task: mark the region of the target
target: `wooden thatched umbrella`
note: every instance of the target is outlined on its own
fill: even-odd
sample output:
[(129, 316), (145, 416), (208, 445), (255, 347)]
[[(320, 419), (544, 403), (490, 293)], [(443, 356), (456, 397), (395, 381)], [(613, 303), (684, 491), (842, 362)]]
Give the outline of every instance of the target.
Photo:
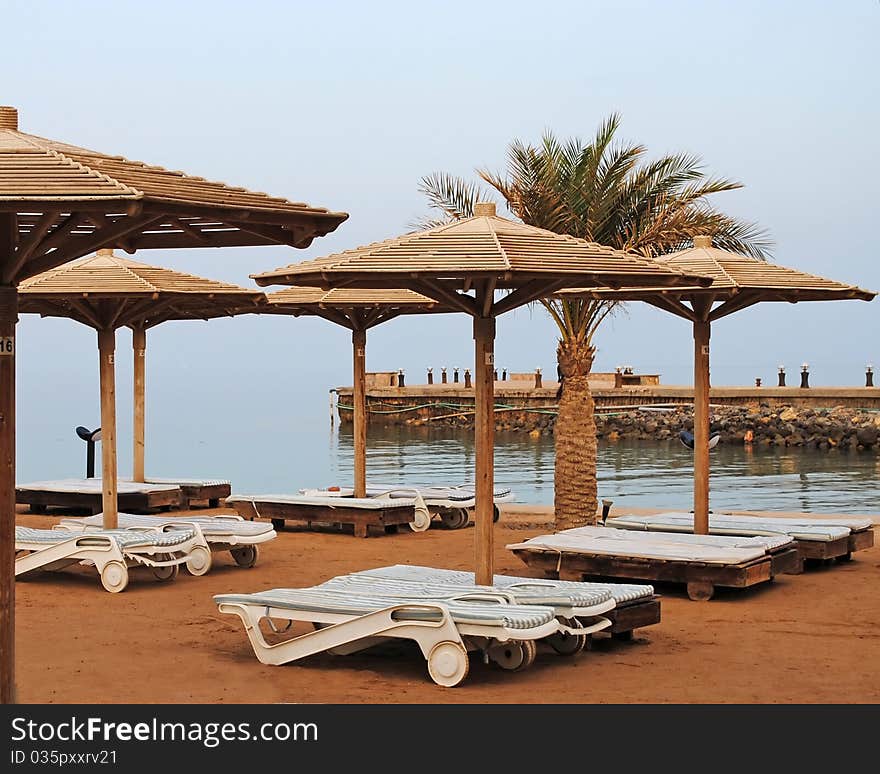
[(110, 249), (102, 249), (94, 256), (77, 260), (26, 280), (19, 285), (19, 312), (70, 318), (95, 329), (98, 334), (100, 374), (102, 450), (102, 503), (104, 528), (117, 527), (117, 461), (114, 351), (117, 328), (130, 327), (133, 333), (134, 369), (133, 480), (144, 482), (145, 420), (145, 371), (146, 331), (160, 323), (172, 320), (205, 319), (259, 311), (266, 295), (259, 291), (116, 257)]
[(858, 299), (870, 301), (876, 294), (857, 287), (713, 247), (710, 236), (696, 236), (693, 247), (656, 259), (662, 264), (680, 271), (710, 276), (714, 280), (710, 288), (677, 288), (649, 287), (612, 290), (605, 288), (576, 289), (559, 292), (559, 296), (584, 295), (604, 300), (643, 301), (692, 322), (694, 341), (694, 533), (709, 534), (709, 442), (710, 428), (709, 405), (710, 380), (709, 373), (709, 347), (711, 322), (760, 302), (772, 301), (794, 303), (805, 301)]
[(118, 247), (130, 252), (139, 249), (270, 245), (281, 244), (305, 248), (314, 238), (332, 232), (348, 215), (231, 186), (20, 132), (16, 108), (0, 106), (0, 548), (0, 703), (14, 701), (15, 358), (16, 286), (25, 279), (105, 247)]
[(267, 313), (318, 316), (351, 330), (353, 350), (353, 426), (354, 448), (354, 497), (366, 497), (366, 453), (367, 419), (365, 380), (366, 366), (366, 332), (371, 328), (405, 314), (432, 313), (452, 311), (431, 298), (409, 290), (353, 290), (347, 289), (329, 290), (307, 287), (291, 287), (267, 295)]
[[(493, 514), (494, 360), (495, 317), (566, 287), (583, 286), (585, 278), (592, 278), (590, 284), (616, 288), (652, 284), (669, 285), (710, 284), (710, 280), (682, 273), (634, 255), (497, 217), (494, 204), (477, 204), (474, 216), (435, 228), (253, 276), (259, 285), (280, 284), (326, 288), (409, 289), (474, 317), (475, 360), (476, 504), (475, 562), (477, 583), (490, 583), (493, 575)], [(496, 300), (496, 292), (510, 291)]]

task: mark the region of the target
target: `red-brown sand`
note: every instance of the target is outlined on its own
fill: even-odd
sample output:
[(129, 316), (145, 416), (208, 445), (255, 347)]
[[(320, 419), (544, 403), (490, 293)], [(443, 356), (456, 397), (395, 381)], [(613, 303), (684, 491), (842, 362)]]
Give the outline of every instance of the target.
[[(446, 689), (433, 685), (417, 650), (400, 655), (317, 656), (285, 667), (262, 666), (255, 658), (238, 618), (218, 614), (211, 595), (315, 584), (337, 574), (394, 563), (412, 563), (471, 570), (474, 530), (432, 529), (422, 534), (404, 533), (364, 539), (337, 533), (286, 531), (264, 546), (259, 564), (248, 571), (235, 566), (227, 554), (216, 555), (211, 573), (198, 579), (182, 573), (174, 583), (160, 584), (147, 570), (135, 569), (128, 589), (120, 594), (105, 593), (93, 568), (51, 573), (17, 583), (17, 673), (19, 701), (38, 703), (235, 703), (315, 702), (326, 703), (655, 703), (659, 702), (856, 703), (880, 701), (880, 546), (857, 554), (852, 562), (820, 567), (746, 591), (719, 590), (711, 602), (690, 602), (680, 587), (662, 585), (662, 623), (637, 631), (633, 643), (597, 637), (592, 650), (570, 660), (542, 650), (531, 669), (511, 674), (472, 656), (470, 676), (459, 688)], [(521, 575), (534, 574), (504, 547), (552, 529), (547, 515), (519, 508), (496, 525), (496, 571)], [(19, 524), (49, 527), (56, 519), (19, 513)]]

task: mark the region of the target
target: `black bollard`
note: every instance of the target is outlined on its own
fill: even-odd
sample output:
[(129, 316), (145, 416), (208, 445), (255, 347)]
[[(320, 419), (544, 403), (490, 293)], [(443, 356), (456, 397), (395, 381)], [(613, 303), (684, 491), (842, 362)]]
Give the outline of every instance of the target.
[(101, 440), (101, 429), (97, 428), (91, 431), (82, 426), (78, 426), (75, 430), (76, 434), (87, 444), (86, 471), (86, 478), (95, 478), (95, 443)]
[(465, 369), (464, 376), (464, 388), (471, 388), (472, 385), (471, 380), (471, 373), (469, 369)]
[(866, 365), (866, 380), (865, 387), (874, 387), (873, 378), (873, 370), (872, 365)]
[(542, 377), (540, 368), (536, 368), (535, 373), (535, 388), (542, 388)]
[(778, 366), (778, 387), (786, 387), (786, 380), (785, 369), (783, 365)]
[(502, 372), (502, 381), (507, 381), (507, 370), (505, 367)]
[(405, 376), (404, 372), (401, 368), (398, 372), (398, 387), (404, 387), (405, 385)]
[(429, 385), (433, 385), (433, 369), (428, 367), (427, 372), (427, 384)]
[(755, 379), (755, 386), (757, 387), (761, 387), (762, 385), (762, 379), (759, 377)]
[(498, 372), (497, 368), (495, 368), (493, 374), (493, 379), (494, 381), (498, 381)]
[(809, 388), (809, 367), (807, 363), (802, 364), (801, 379), (800, 388)]
[(447, 368), (442, 366), (441, 371), (441, 383), (445, 385), (448, 381), (447, 374)]
[(453, 380), (454, 384), (459, 382), (459, 368), (456, 367), (455, 369), (454, 367)]

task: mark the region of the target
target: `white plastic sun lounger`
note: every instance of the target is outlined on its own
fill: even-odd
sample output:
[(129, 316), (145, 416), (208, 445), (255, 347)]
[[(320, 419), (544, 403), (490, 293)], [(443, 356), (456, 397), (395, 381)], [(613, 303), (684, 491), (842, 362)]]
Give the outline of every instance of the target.
[(354, 573), (336, 577), (316, 587), (345, 593), (373, 595), (416, 602), (455, 599), (463, 594), (488, 595), (502, 599), (513, 605), (551, 607), (559, 620), (569, 628), (578, 630), (578, 634), (556, 633), (546, 639), (559, 655), (574, 655), (583, 650), (592, 634), (609, 628), (612, 622), (602, 615), (616, 608), (616, 603), (608, 591), (586, 588), (563, 590), (540, 587), (519, 588), (515, 590), (471, 584), (457, 584), (384, 577), (367, 573)]
[[(469, 510), (474, 508), (476, 503), (474, 486), (470, 485), (451, 486), (370, 484), (366, 490), (367, 497), (410, 498), (416, 493), (421, 496), (433, 515), (438, 515), (445, 526), (450, 529), (459, 529), (468, 525), (470, 517)], [(353, 497), (353, 488), (342, 487), (330, 489), (301, 489), (299, 493), (310, 496), (320, 496)], [(493, 491), (494, 514), (492, 519), (497, 522), (500, 517), (499, 503), (515, 501), (515, 495), (509, 488), (495, 487)]]
[[(275, 538), (277, 534), (271, 525), (263, 522), (248, 521), (237, 515), (199, 516), (177, 516), (170, 518), (145, 515), (138, 515), (119, 513), (117, 525), (121, 528), (146, 528), (150, 529), (179, 526), (187, 527), (194, 525), (200, 529), (210, 549), (214, 552), (229, 551), (236, 564), (242, 567), (249, 568), (255, 565), (259, 556), (258, 545)], [(102, 514), (90, 517), (62, 519), (59, 526), (71, 530), (80, 530), (93, 527), (102, 527)]]
[(366, 538), (368, 526), (381, 527), (406, 524), (415, 532), (425, 531), (430, 525), (431, 515), (424, 501), (418, 493), (411, 493), (410, 497), (355, 498), (351, 497), (278, 494), (244, 495), (232, 495), (225, 500), (226, 504), (235, 509), (239, 515), (249, 519), (262, 518), (270, 519), (277, 530), (283, 528), (286, 519), (319, 523), (351, 523), (355, 525), (355, 535)]
[[(500, 595), (462, 592), (459, 596), (414, 601), (393, 597), (317, 587), (304, 589), (276, 589), (253, 594), (214, 596), (220, 612), (239, 615), (257, 657), (262, 663), (275, 665), (292, 662), (325, 651), (340, 655), (353, 653), (391, 639), (406, 639), (416, 641), (427, 662), (429, 675), (438, 685), (453, 687), (462, 682), (469, 672), (468, 650), (479, 650), (502, 668), (518, 670), (532, 664), (536, 653), (536, 641), (561, 632), (577, 635), (578, 631), (561, 624), (550, 607), (512, 605)], [(312, 623), (316, 630), (271, 645), (259, 626), (264, 618), (276, 634), (286, 630), (275, 627), (274, 620), (287, 620), (287, 629), (296, 621)]]
[(198, 567), (210, 566), (210, 552), (198, 528), (158, 530), (99, 530), (74, 533), (64, 529), (38, 529), (16, 526), (16, 577), (38, 570), (54, 571), (76, 564), (94, 565), (106, 590), (112, 593), (122, 592), (128, 584), (128, 568), (137, 565), (149, 566), (158, 580), (167, 581), (176, 578), (180, 565), (191, 561)]
[[(660, 623), (660, 604), (654, 592), (654, 587), (647, 584), (607, 583), (494, 575), (492, 587), (512, 594), (513, 601), (518, 604), (549, 604), (559, 611), (564, 595), (598, 592), (609, 595), (615, 603), (615, 607), (606, 613), (612, 625), (607, 631), (618, 639), (632, 639), (634, 629)], [(474, 585), (474, 573), (414, 565), (396, 565), (362, 571), (354, 575), (436, 583), (459, 587), (470, 587)], [(579, 646), (569, 635), (562, 635), (548, 640), (557, 652), (566, 654)]]

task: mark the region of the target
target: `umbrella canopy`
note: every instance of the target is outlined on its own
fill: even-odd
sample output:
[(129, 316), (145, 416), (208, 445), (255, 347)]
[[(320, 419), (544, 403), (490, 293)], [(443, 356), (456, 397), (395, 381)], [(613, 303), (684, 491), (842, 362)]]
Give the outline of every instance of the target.
[(0, 702), (14, 702), (14, 586), (15, 452), (15, 327), (17, 316), (16, 285), (24, 279), (106, 247), (119, 247), (128, 251), (144, 248), (168, 248), (282, 244), (305, 248), (313, 238), (333, 231), (348, 215), (231, 186), (20, 132), (16, 108), (0, 105), (0, 547)]
[(265, 304), (265, 296), (261, 291), (149, 265), (113, 255), (112, 250), (102, 249), (94, 256), (77, 260), (26, 280), (19, 287), (19, 311), (45, 316), (70, 318), (99, 331), (102, 449), (102, 504), (105, 529), (117, 526), (117, 467), (114, 354), (116, 329), (127, 326), (133, 329), (134, 371), (134, 481), (144, 481), (145, 423), (145, 372), (146, 330), (168, 320), (205, 319), (259, 311)]
[(276, 314), (305, 315), (318, 316), (351, 330), (353, 351), (353, 426), (354, 448), (354, 497), (366, 497), (366, 442), (367, 420), (365, 381), (366, 368), (365, 357), (367, 330), (404, 314), (453, 312), (433, 299), (409, 290), (341, 289), (324, 290), (310, 287), (290, 287), (267, 295), (267, 312)]
[(709, 346), (711, 322), (757, 303), (768, 301), (796, 303), (803, 301), (858, 299), (870, 302), (876, 294), (862, 288), (713, 247), (710, 236), (695, 236), (693, 247), (656, 259), (659, 263), (681, 271), (699, 273), (714, 278), (710, 288), (695, 287), (671, 289), (657, 286), (614, 290), (596, 287), (561, 291), (559, 297), (584, 296), (605, 300), (640, 300), (691, 321), (694, 329), (694, 532), (708, 534), (709, 494)]
[[(282, 284), (325, 288), (405, 288), (433, 299), (450, 309), (466, 312), (474, 318), (475, 359), (476, 507), (475, 563), (478, 583), (490, 583), (493, 575), (493, 518), (494, 359), (495, 317), (564, 288), (590, 283), (615, 288), (649, 284), (665, 286), (705, 286), (712, 280), (685, 273), (624, 252), (497, 217), (494, 204), (477, 204), (474, 216), (450, 224), (252, 276), (261, 285)], [(511, 291), (496, 299), (496, 290)]]
[(327, 210), (131, 160), (20, 132), (15, 108), (0, 106), (0, 214), (14, 238), (14, 256), (5, 256), (0, 248), (0, 275), (4, 283), (13, 283), (109, 245), (131, 252), (138, 249), (271, 245), (308, 246), (314, 237), (328, 234), (347, 218), (347, 214)]

